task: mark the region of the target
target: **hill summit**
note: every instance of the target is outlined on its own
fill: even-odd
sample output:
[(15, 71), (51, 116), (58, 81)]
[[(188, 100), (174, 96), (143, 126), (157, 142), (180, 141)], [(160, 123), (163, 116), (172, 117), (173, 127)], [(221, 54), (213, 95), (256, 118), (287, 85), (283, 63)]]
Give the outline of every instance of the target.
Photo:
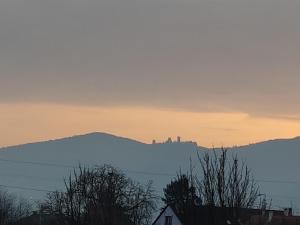
[[(0, 169), (1, 185), (11, 190), (22, 194), (33, 199), (40, 199), (44, 197), (47, 191), (54, 191), (63, 187), (63, 179), (79, 164), (90, 166), (106, 164), (110, 164), (120, 169), (129, 176), (142, 183), (152, 180), (158, 193), (161, 193), (166, 184), (175, 177), (179, 170), (184, 172), (189, 170), (191, 160), (197, 171), (199, 163), (197, 153), (201, 154), (209, 149), (199, 146), (193, 142), (170, 142), (147, 144), (134, 140), (105, 133), (92, 133), (88, 134), (41, 142), (2, 148), (0, 150)], [(236, 153), (247, 162), (261, 188), (261, 192), (269, 194), (275, 204), (290, 206), (291, 202), (295, 205), (299, 203), (300, 177), (300, 166), (299, 162), (300, 156), (300, 137), (290, 139), (279, 139), (233, 148)]]

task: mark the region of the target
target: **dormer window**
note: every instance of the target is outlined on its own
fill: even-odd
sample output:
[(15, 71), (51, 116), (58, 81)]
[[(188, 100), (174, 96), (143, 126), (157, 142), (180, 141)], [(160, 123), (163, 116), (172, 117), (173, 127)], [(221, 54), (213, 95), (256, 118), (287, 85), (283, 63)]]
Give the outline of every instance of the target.
[(165, 219), (165, 225), (172, 225), (172, 216), (166, 216)]

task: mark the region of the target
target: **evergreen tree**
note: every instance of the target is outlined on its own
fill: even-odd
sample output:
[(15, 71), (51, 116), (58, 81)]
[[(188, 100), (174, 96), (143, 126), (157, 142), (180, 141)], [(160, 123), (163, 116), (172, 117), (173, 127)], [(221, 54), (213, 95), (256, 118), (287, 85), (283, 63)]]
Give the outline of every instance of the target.
[(164, 190), (164, 198), (162, 198), (163, 202), (167, 205), (172, 205), (172, 207), (176, 209), (177, 213), (181, 214), (182, 217), (184, 217), (194, 204), (196, 198), (197, 198), (196, 194), (196, 190), (193, 184), (193, 177), (185, 174), (179, 174), (175, 180), (171, 181), (171, 183), (167, 185), (165, 189)]

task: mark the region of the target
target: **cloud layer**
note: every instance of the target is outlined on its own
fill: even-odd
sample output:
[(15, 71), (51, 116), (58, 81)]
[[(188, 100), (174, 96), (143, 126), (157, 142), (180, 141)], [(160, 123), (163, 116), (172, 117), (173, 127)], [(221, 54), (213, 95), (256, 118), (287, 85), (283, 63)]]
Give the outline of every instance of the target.
[(300, 2), (292, 0), (226, 0), (203, 0), (199, 1), (159, 0), (148, 1), (144, 0), (56, 0), (50, 1), (28, 0), (1, 0), (0, 8), (0, 102), (42, 102), (100, 106), (104, 105), (162, 107), (182, 109), (188, 111), (235, 111), (263, 115), (295, 117), (299, 115), (300, 81), (299, 67), (300, 57), (300, 13)]

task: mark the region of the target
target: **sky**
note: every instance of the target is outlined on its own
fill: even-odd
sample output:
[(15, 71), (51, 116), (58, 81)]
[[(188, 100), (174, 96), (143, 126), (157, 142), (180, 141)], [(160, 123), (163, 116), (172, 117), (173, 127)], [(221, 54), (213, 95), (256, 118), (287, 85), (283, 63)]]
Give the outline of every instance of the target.
[(89, 132), (102, 131), (140, 140), (149, 143), (154, 139), (161, 140), (179, 135), (188, 140), (192, 139), (205, 146), (222, 145), (240, 145), (270, 139), (300, 136), (300, 74), (299, 70), (300, 54), (300, 2), (295, 0), (145, 0), (0, 0), (0, 146), (12, 145), (56, 138)]

